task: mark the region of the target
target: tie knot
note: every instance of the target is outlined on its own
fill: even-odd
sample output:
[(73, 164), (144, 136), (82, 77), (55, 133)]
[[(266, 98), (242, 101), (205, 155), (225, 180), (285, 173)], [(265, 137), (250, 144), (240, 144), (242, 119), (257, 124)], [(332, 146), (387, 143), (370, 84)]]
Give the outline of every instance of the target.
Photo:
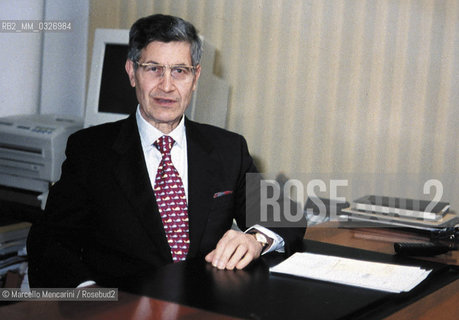
[(173, 138), (169, 136), (163, 135), (154, 142), (154, 146), (160, 151), (162, 155), (167, 154), (169, 154), (172, 147), (174, 143), (175, 142)]

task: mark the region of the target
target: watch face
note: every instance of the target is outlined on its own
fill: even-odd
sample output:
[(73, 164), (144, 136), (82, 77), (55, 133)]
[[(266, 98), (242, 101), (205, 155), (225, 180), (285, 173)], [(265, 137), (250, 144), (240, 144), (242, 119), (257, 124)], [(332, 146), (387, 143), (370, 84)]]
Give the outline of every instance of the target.
[(269, 243), (268, 242), (266, 238), (263, 234), (259, 233), (256, 233), (256, 240), (260, 242), (265, 245), (265, 244)]

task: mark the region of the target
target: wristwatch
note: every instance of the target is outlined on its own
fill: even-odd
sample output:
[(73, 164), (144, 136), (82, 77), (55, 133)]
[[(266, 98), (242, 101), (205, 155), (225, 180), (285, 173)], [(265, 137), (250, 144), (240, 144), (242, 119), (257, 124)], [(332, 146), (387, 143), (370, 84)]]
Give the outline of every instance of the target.
[(267, 247), (272, 243), (272, 239), (268, 238), (267, 236), (260, 232), (256, 230), (252, 230), (247, 233), (250, 234), (254, 236), (256, 241), (258, 241), (262, 246), (263, 251), (266, 247)]

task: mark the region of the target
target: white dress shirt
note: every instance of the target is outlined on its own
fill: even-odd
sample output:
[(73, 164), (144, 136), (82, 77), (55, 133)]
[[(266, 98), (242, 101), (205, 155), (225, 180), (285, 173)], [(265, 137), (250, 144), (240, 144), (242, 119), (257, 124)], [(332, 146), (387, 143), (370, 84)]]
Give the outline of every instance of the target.
[[(147, 122), (142, 116), (138, 106), (136, 113), (136, 118), (140, 136), (142, 148), (144, 153), (146, 164), (152, 187), (153, 189), (157, 170), (162, 158), (160, 151), (152, 144), (158, 139), (165, 134)], [(176, 128), (168, 134), (170, 136), (176, 141), (171, 150), (171, 159), (173, 164), (176, 168), (182, 180), (188, 202), (188, 176), (187, 147), (184, 115)], [(274, 240), (271, 247), (266, 249), (263, 254), (275, 250), (281, 252), (283, 251), (284, 243), (283, 239), (278, 235), (270, 230), (259, 225), (255, 225), (247, 230), (246, 232), (254, 228), (263, 233)]]
[[(155, 181), (157, 170), (162, 158), (160, 151), (152, 144), (159, 138), (165, 134), (147, 122), (141, 115), (138, 106), (136, 114), (136, 118), (140, 136), (142, 148), (144, 153), (148, 173), (153, 189)], [(168, 134), (175, 142), (171, 150), (171, 161), (181, 177), (187, 200), (188, 202), (188, 186), (187, 145), (184, 118), (186, 117), (182, 117), (181, 121), (175, 129)]]

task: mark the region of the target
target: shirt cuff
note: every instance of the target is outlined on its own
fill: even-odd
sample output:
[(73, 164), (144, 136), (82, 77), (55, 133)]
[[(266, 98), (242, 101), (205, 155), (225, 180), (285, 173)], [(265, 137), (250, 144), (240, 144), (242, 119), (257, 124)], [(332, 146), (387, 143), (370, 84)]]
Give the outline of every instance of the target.
[(256, 224), (245, 231), (245, 233), (246, 233), (254, 229), (262, 233), (273, 240), (272, 245), (264, 250), (263, 249), (262, 255), (263, 255), (269, 252), (276, 251), (282, 253), (286, 252), (285, 251), (284, 246), (285, 244), (283, 238), (276, 233), (260, 225)]

